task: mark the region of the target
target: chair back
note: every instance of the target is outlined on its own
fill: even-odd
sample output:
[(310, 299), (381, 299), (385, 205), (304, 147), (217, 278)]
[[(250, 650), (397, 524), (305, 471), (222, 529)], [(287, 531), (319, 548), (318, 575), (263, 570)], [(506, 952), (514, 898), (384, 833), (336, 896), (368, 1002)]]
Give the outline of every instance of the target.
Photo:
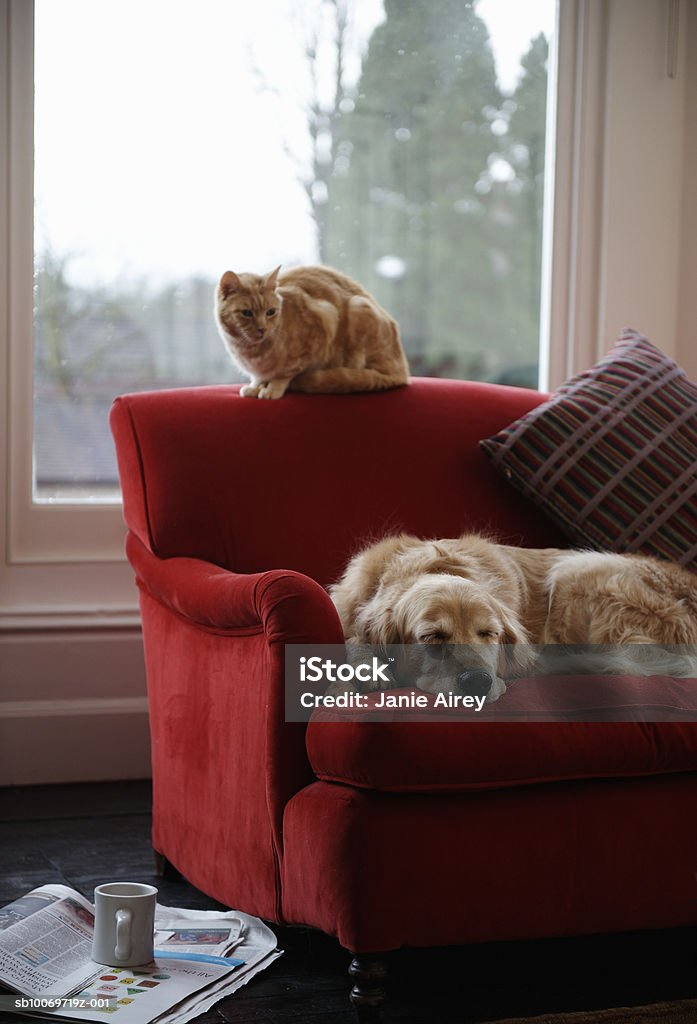
[(115, 436), (127, 526), (159, 557), (192, 556), (245, 574), (273, 568), (296, 569), (325, 585), (337, 578), (355, 550), (387, 533), (405, 531), (423, 537), (452, 537), (464, 531), (485, 531), (507, 542), (529, 546), (563, 546), (563, 540), (541, 514), (493, 470), (477, 444), (546, 398), (531, 390), (473, 382), (416, 378), (409, 386), (382, 393), (346, 395), (287, 395), (275, 402), (241, 397), (235, 386), (191, 388), (126, 395), (116, 400), (110, 417)]

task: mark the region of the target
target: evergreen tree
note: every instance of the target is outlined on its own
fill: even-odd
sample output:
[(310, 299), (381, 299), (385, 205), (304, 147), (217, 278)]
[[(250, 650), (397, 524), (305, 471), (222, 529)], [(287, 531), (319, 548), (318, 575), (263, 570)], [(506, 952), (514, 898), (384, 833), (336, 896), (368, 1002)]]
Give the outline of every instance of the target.
[(385, 20), (372, 34), (355, 92), (334, 122), (333, 159), (322, 226), (326, 259), (359, 279), (398, 320), (413, 372), (495, 379), (512, 368), (517, 383), (536, 384), (547, 46), (543, 35), (534, 40), (523, 62), (523, 75), (513, 97), (506, 99), (500, 92), (486, 24), (476, 13), (476, 3), (459, 0), (385, 0)]
[(496, 300), (497, 268), (491, 252), (498, 230), (490, 215), (492, 197), (482, 190), (481, 181), (497, 142), (490, 127), (502, 102), (486, 27), (472, 4), (456, 0), (385, 0), (385, 20), (373, 33), (363, 64), (352, 111), (341, 118), (332, 178), (329, 184), (328, 259), (359, 278), (400, 321), (405, 346), (417, 371), (450, 365), (453, 370), (478, 376), (490, 304)]

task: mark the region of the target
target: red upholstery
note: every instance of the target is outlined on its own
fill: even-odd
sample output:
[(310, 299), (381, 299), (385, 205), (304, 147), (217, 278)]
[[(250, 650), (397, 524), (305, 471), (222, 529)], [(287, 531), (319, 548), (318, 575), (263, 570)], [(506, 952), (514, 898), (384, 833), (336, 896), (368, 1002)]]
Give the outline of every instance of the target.
[[(370, 712), (377, 697), (372, 696), (367, 710), (315, 712), (307, 730), (307, 750), (313, 770), (319, 779), (383, 792), (446, 793), (511, 787), (543, 782), (595, 778), (615, 778), (689, 771), (697, 768), (697, 728), (687, 718), (697, 719), (697, 683), (694, 679), (598, 677), (548, 678), (516, 681), (501, 699), (480, 713), (463, 711), (399, 712)], [(552, 712), (556, 705), (590, 721), (505, 721), (506, 716), (521, 716), (532, 707), (538, 716), (540, 705)], [(638, 714), (645, 707), (660, 707), (661, 722), (627, 723), (631, 710)]]
[(127, 549), (140, 589), (150, 714), (153, 769), (153, 844), (199, 888), (230, 904), (273, 920), (281, 919), (279, 873), (283, 809), (290, 796), (314, 778), (305, 755), (305, 725), (284, 723), (283, 643), (342, 642), (342, 632), (333, 606), (326, 593), (312, 580), (296, 573), (279, 570), (242, 576), (191, 558), (157, 559), (133, 533), (129, 535)]
[[(223, 903), (269, 919), (319, 926), (359, 952), (392, 947), (697, 923), (694, 876), (697, 859), (697, 761), (691, 726), (676, 722), (657, 731), (638, 722), (573, 725), (398, 723), (287, 724), (284, 719), (284, 643), (340, 643), (341, 626), (323, 586), (336, 577), (357, 545), (388, 530), (404, 529), (423, 536), (452, 536), (465, 529), (489, 529), (506, 541), (534, 546), (564, 543), (536, 511), (494, 474), (476, 444), (544, 399), (534, 392), (465, 382), (421, 380), (385, 395), (287, 396), (275, 403), (240, 398), (235, 387), (206, 388), (123, 396), (111, 411), (129, 534), (128, 553), (140, 588), (153, 749), (153, 844), (195, 885)], [(587, 774), (636, 775), (644, 777), (578, 778)], [(395, 792), (420, 785), (442, 792)]]
[(519, 939), (696, 924), (694, 864), (696, 836), (693, 808), (697, 805), (696, 773), (655, 778), (550, 784), (459, 795), (387, 795), (321, 782), (305, 788), (289, 802), (285, 815), (284, 912), (286, 921), (311, 924), (338, 936), (344, 946), (367, 952), (401, 947)]
[(540, 402), (542, 396), (528, 390), (449, 381), (423, 380), (393, 392), (346, 396), (285, 396), (282, 402), (241, 400), (233, 387), (194, 388), (117, 398), (113, 419), (128, 526), (159, 558), (188, 555), (246, 574), (281, 567), (301, 571), (324, 585), (337, 576), (354, 550), (368, 537), (402, 529), (423, 536), (455, 536), (467, 529), (492, 529), (513, 542), (525, 541), (529, 545), (564, 543), (530, 503), (513, 495), (477, 448), (477, 441)]

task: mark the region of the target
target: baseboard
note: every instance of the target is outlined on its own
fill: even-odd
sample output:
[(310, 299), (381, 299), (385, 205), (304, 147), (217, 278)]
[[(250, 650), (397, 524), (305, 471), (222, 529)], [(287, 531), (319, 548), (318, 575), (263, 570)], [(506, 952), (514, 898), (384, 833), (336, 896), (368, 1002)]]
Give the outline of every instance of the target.
[(0, 785), (21, 785), (125, 779), (142, 779), (150, 776), (150, 757), (147, 703), (145, 698), (106, 698), (100, 699), (9, 702), (0, 704)]
[(147, 778), (151, 775), (148, 716), (141, 634), (137, 628), (123, 631), (4, 634), (0, 639), (0, 744), (0, 786)]

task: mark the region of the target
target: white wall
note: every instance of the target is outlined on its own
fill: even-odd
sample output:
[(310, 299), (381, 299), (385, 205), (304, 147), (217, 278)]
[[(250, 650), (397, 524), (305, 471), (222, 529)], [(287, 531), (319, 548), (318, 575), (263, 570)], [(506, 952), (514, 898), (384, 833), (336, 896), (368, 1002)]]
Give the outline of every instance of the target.
[(623, 328), (630, 325), (645, 334), (697, 378), (695, 283), (697, 278), (695, 182), (697, 25), (696, 0), (679, 0), (677, 75), (669, 78), (667, 55), (670, 0), (561, 0), (559, 101), (556, 121), (557, 143), (554, 244), (550, 262), (552, 284), (551, 331), (548, 384), (551, 388), (594, 362), (612, 346)]
[[(697, 374), (697, 368), (686, 332), (681, 335), (680, 285), (695, 173), (689, 162), (689, 145), (694, 146), (697, 124), (696, 107), (687, 100), (688, 73), (693, 79), (697, 48), (691, 47), (693, 69), (688, 68), (688, 8), (694, 36), (697, 3), (680, 5), (677, 77), (667, 75), (667, 3), (650, 0), (615, 0), (608, 8), (608, 46), (613, 58), (607, 63), (606, 77), (603, 225), (601, 240), (601, 336), (613, 340), (625, 325), (636, 327), (665, 351), (690, 363)], [(691, 209), (694, 226), (694, 204)]]
[(677, 325), (678, 341), (675, 356), (693, 381), (697, 381), (697, 2), (691, 0), (687, 6), (685, 31), (686, 41), (686, 54), (679, 73), (685, 78), (683, 173), (680, 217), (681, 225), (681, 235), (679, 253), (679, 279)]

